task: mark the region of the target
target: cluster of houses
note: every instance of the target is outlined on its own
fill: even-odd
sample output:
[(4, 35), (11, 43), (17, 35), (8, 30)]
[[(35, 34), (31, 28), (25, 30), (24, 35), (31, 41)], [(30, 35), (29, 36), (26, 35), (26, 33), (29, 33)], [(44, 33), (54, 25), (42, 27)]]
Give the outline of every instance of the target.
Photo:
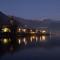
[(27, 34), (25, 33), (30, 34), (47, 34), (48, 30), (48, 28), (46, 27), (39, 27), (38, 29), (34, 28), (31, 28), (27, 27), (27, 23), (25, 28), (23, 25), (23, 27), (19, 24), (17, 23), (19, 22), (15, 21), (13, 16), (11, 17), (6, 16), (6, 15), (1, 12), (0, 13), (0, 20), (2, 20), (2, 22), (0, 22), (1, 23), (0, 26), (0, 34), (1, 32), (4, 33), (8, 32), (17, 34), (21, 33), (21, 34), (23, 33)]
[[(13, 16), (8, 16), (1, 12), (0, 13), (0, 38), (3, 37), (3, 38), (7, 37), (8, 38), (9, 37), (13, 39), (16, 39), (16, 36), (25, 36), (36, 35), (40, 35), (38, 36), (43, 35), (47, 35), (48, 33), (48, 28), (46, 27), (39, 27), (38, 29), (36, 28), (29, 28), (27, 24), (25, 24), (25, 26), (20, 25), (23, 23), (20, 24), (20, 22), (16, 21)], [(6, 38), (5, 40), (4, 38), (4, 42), (7, 42)]]

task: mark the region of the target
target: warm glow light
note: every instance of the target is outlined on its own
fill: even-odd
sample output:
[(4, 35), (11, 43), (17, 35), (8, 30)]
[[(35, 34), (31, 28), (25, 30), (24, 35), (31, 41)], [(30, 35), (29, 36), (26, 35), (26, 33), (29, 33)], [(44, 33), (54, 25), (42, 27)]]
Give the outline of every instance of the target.
[(11, 39), (9, 38), (5, 38), (1, 40), (3, 44), (7, 44), (11, 42)]
[(43, 29), (42, 33), (46, 33), (45, 29), (44, 31)]
[(26, 32), (26, 29), (22, 29), (23, 32)]
[(30, 39), (32, 43), (33, 39), (35, 39), (35, 36), (31, 36)]
[(35, 32), (31, 30), (30, 31), (31, 34), (35, 34)]
[(10, 29), (6, 27), (7, 28), (3, 28), (2, 31), (5, 32), (10, 32)]
[(21, 31), (20, 27), (19, 29), (19, 33)]
[(32, 39), (35, 39), (35, 36), (32, 36)]
[(26, 46), (27, 43), (26, 38), (23, 38), (23, 42), (24, 42)]
[(42, 36), (42, 40), (46, 40), (46, 36)]
[(30, 37), (31, 43), (32, 41), (32, 37)]
[(5, 38), (4, 37), (3, 42), (4, 44), (8, 43), (9, 39)]
[(40, 41), (45, 41), (46, 40), (46, 36), (42, 35), (44, 36), (40, 36)]
[(31, 34), (34, 34), (36, 32), (31, 32)]
[(21, 39), (18, 39), (18, 43), (21, 44)]

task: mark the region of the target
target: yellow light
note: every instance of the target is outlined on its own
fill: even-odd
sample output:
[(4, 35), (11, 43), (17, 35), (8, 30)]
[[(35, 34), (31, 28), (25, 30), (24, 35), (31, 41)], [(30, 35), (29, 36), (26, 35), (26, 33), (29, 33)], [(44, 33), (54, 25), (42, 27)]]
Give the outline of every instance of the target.
[(3, 28), (2, 31), (5, 32), (10, 32), (10, 29), (8, 28)]
[(8, 39), (4, 38), (6, 39), (3, 39), (3, 43), (5, 44), (8, 43)]

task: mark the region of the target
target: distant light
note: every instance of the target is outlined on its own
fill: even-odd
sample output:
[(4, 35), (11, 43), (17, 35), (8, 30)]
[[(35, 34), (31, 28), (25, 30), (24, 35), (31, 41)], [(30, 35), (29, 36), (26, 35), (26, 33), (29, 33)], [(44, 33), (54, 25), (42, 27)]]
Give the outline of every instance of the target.
[(43, 29), (42, 33), (46, 33), (45, 29), (44, 31)]
[(34, 34), (36, 33), (32, 31), (32, 32), (29, 33)]
[(3, 28), (2, 31), (5, 32), (10, 32), (10, 29), (6, 27), (7, 28)]
[(35, 39), (35, 36), (32, 36), (32, 39)]
[(31, 35), (32, 34), (35, 34), (37, 32), (30, 30)]
[(22, 29), (23, 32), (26, 32), (26, 29)]
[(31, 43), (36, 37), (35, 36), (31, 36), (30, 39)]
[(21, 28), (18, 28), (18, 32), (21, 32)]
[(45, 35), (41, 35), (43, 36), (40, 36), (40, 41), (45, 41), (46, 40), (46, 36)]
[(42, 36), (42, 40), (46, 40), (46, 36)]
[(8, 39), (4, 38), (3, 41), (4, 44), (8, 43)]
[(21, 39), (18, 39), (18, 43), (21, 44)]
[(27, 43), (26, 38), (23, 38), (23, 42), (24, 42), (26, 46)]

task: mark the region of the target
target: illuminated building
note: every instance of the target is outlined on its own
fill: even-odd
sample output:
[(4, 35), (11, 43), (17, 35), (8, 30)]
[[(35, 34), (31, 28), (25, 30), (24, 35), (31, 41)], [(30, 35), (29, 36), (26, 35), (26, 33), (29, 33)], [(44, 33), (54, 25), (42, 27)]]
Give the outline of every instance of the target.
[(9, 25), (3, 25), (1, 29), (1, 32), (11, 32), (11, 29)]

